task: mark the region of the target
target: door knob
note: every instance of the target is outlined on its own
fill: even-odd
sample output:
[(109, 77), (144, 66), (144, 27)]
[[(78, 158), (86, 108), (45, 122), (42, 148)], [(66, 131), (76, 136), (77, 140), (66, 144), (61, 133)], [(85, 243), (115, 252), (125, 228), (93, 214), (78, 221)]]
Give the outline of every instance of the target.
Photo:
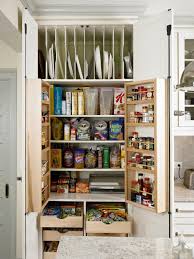
[(6, 184), (5, 187), (5, 197), (8, 198), (9, 198), (9, 184)]

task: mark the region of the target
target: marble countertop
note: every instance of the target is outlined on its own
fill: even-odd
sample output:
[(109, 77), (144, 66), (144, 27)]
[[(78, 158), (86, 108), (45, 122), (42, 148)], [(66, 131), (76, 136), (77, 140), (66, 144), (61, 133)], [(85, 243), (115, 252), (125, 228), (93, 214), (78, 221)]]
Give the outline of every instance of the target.
[(130, 259), (143, 259), (168, 259), (172, 258), (172, 244), (170, 240), (166, 238), (154, 239), (145, 238), (125, 237), (69, 237), (65, 236), (61, 238), (58, 248), (56, 259)]
[(176, 182), (175, 183), (174, 192), (174, 196), (175, 202), (194, 202), (194, 190), (192, 190), (188, 189), (184, 186), (182, 181), (178, 181)]

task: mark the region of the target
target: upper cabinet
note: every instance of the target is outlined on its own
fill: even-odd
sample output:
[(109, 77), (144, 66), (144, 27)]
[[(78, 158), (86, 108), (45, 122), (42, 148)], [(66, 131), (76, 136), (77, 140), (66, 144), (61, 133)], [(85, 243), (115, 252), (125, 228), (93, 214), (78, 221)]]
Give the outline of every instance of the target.
[[(175, 121), (175, 135), (193, 135), (192, 130), (194, 126), (194, 88), (191, 87), (189, 90), (181, 89), (174, 91), (174, 98), (175, 118), (174, 123)], [(180, 83), (181, 77), (183, 72), (186, 67), (190, 62), (194, 61), (194, 29), (178, 28), (175, 32), (175, 50), (174, 54), (175, 71), (174, 86), (176, 89), (176, 85)]]

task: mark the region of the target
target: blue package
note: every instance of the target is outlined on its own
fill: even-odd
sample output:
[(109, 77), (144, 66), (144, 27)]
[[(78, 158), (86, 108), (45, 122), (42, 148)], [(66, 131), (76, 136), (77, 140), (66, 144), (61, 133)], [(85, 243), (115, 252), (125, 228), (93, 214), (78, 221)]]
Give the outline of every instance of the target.
[(57, 115), (61, 115), (62, 113), (62, 88), (60, 87), (54, 87), (54, 114)]
[(123, 135), (124, 126), (123, 128), (124, 122), (123, 118), (118, 118), (120, 119), (116, 119), (109, 122), (109, 140), (123, 140), (124, 138), (124, 133)]

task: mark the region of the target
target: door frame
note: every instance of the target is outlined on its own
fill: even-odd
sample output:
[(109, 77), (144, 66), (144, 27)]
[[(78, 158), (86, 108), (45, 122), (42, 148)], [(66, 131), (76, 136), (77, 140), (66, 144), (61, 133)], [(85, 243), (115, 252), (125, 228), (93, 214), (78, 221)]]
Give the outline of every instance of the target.
[[(11, 82), (11, 90), (13, 94), (11, 97), (11, 110), (15, 110), (14, 114), (15, 115), (11, 117), (11, 127), (16, 126), (11, 138), (14, 148), (11, 154), (12, 158), (11, 171), (18, 167), (18, 161), (17, 148), (18, 144), (17, 137), (17, 124), (18, 126), (17, 119), (17, 69), (11, 69), (1, 68), (0, 71), (0, 79), (9, 79)], [(14, 207), (15, 213), (11, 220), (11, 225), (15, 227), (12, 229), (13, 233), (12, 238), (13, 236), (13, 240), (8, 243), (12, 242), (11, 243), (11, 254), (12, 258), (15, 258), (16, 254), (16, 249), (17, 243), (16, 245), (17, 235), (17, 230), (18, 210), (17, 201), (18, 203), (17, 196), (17, 191), (18, 193), (17, 186), (17, 174), (18, 170), (16, 169), (15, 178), (15, 184), (14, 184), (15, 188), (15, 199), (11, 201), (11, 206)], [(14, 183), (14, 180), (14, 179), (9, 178), (11, 179), (10, 184)], [(14, 102), (12, 101), (15, 100)]]

